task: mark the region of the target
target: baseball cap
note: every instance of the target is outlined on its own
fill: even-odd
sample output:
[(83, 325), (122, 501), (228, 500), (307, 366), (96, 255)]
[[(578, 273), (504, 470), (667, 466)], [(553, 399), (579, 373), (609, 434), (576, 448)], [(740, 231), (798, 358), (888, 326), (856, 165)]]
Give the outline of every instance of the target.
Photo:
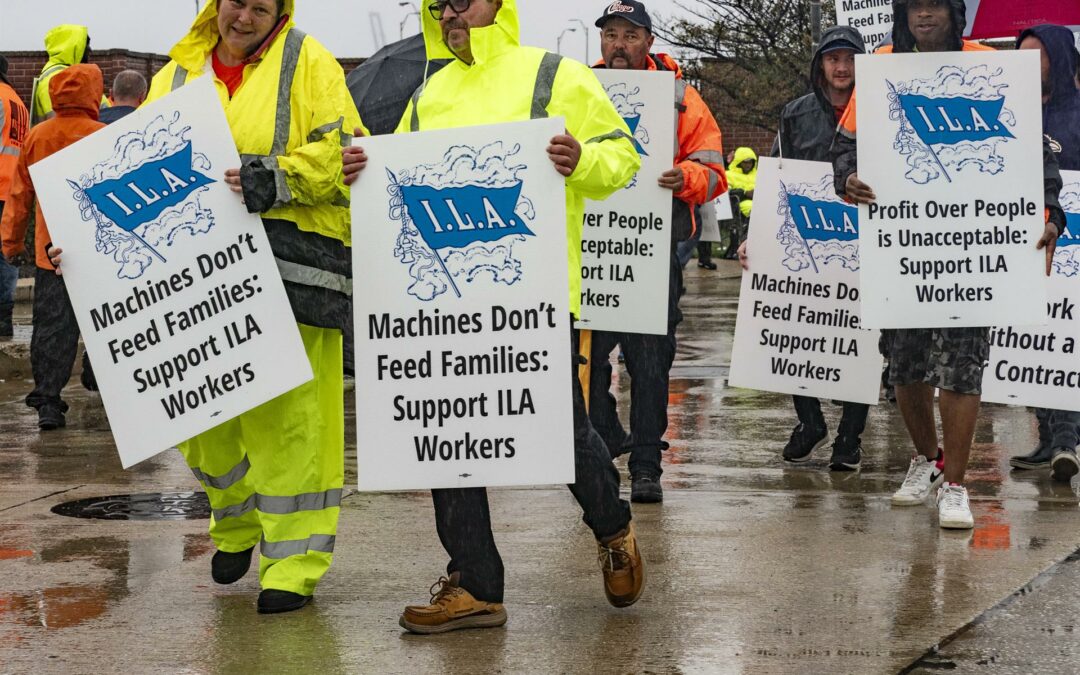
[(652, 21), (643, 3), (636, 0), (614, 0), (605, 10), (599, 19), (595, 22), (596, 26), (602, 28), (607, 21), (612, 18), (622, 18), (637, 26), (642, 27), (652, 33)]
[(839, 50), (849, 50), (858, 52), (862, 50), (853, 43), (845, 39), (841, 39), (831, 43), (824, 49), (820, 52), (823, 54)]

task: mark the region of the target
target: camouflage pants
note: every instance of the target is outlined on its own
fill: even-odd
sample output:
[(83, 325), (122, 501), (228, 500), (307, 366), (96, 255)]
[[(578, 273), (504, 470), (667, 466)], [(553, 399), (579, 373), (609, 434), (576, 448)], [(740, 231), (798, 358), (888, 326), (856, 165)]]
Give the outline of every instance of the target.
[(989, 328), (927, 328), (923, 329), (891, 329), (882, 331), (879, 346), (882, 354), (889, 360), (888, 381), (894, 387), (924, 382), (937, 388), (962, 394), (980, 395), (983, 371), (988, 361), (989, 351)]

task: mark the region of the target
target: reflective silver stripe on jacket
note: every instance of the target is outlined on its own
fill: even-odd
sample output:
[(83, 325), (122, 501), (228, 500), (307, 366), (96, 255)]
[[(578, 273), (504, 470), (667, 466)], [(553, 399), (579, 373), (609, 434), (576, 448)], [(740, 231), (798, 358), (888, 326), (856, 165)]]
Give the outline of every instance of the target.
[(186, 83), (188, 72), (187, 70), (178, 64), (176, 64), (176, 67), (171, 85), (171, 91), (175, 91), (181, 87)]
[(596, 143), (608, 140), (617, 140), (621, 138), (625, 138), (632, 141), (632, 137), (621, 129), (617, 129), (611, 132), (591, 138), (585, 143)]
[(547, 107), (551, 101), (554, 82), (563, 57), (557, 54), (546, 52), (543, 57), (538, 70), (534, 87), (531, 110), (531, 119), (540, 119), (548, 117)]
[(316, 511), (333, 507), (340, 507), (343, 491), (340, 487), (323, 492), (309, 493), (293, 496), (269, 496), (256, 493), (247, 498), (244, 502), (219, 509), (214, 509), (213, 514), (216, 521), (220, 521), (227, 518), (239, 517), (256, 510), (266, 514), (279, 515), (286, 515), (306, 511)]
[(685, 159), (697, 161), (701, 163), (718, 164), (724, 164), (724, 157), (722, 153), (714, 150), (700, 150), (688, 155), (689, 156)]
[(290, 133), (291, 119), (291, 97), (292, 87), (303, 42), (306, 37), (306, 33), (294, 28), (289, 31), (286, 38), (283, 50), (278, 92), (274, 142), (270, 154), (276, 156), (285, 154)]
[(15, 156), (19, 156), (21, 153), (21, 149), (13, 146), (6, 146), (0, 145), (0, 155)]
[(302, 285), (323, 288), (350, 296), (352, 295), (352, 280), (345, 276), (328, 271), (275, 258), (282, 280)]
[(317, 142), (320, 138), (333, 131), (337, 130), (341, 136), (341, 143), (343, 147), (351, 143), (352, 134), (346, 134), (344, 128), (344, 116), (338, 118), (335, 122), (325, 124), (313, 130), (308, 136), (308, 142), (311, 143)]
[(322, 535), (316, 534), (306, 539), (272, 542), (263, 539), (260, 544), (260, 551), (263, 556), (273, 559), (283, 559), (291, 556), (302, 555), (310, 551), (328, 553), (333, 553), (336, 537), (332, 535)]
[(250, 468), (250, 464), (246, 455), (239, 463), (223, 475), (217, 476), (212, 476), (195, 467), (191, 469), (196, 478), (206, 486), (221, 490), (227, 489), (238, 482), (246, 476)]
[(418, 132), (420, 129), (420, 125), (418, 111), (418, 103), (423, 90), (426, 83), (419, 86), (413, 94), (411, 100), (410, 132)]

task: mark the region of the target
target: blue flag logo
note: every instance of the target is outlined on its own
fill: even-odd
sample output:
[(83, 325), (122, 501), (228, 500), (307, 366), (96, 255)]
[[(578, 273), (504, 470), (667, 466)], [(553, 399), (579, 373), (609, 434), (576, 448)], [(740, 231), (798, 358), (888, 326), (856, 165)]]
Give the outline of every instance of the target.
[(175, 153), (160, 160), (149, 162), (116, 179), (107, 180), (86, 188), (85, 193), (93, 205), (119, 228), (127, 232), (133, 232), (140, 227), (154, 221), (165, 211), (183, 202), (198, 188), (217, 182), (192, 168), (192, 149), (190, 141)]
[(1066, 226), (1065, 230), (1057, 240), (1057, 248), (1080, 245), (1080, 213), (1066, 213)]
[(439, 188), (423, 185), (401, 186), (401, 193), (410, 218), (422, 238), (432, 249), (463, 248), (475, 242), (493, 242), (511, 235), (535, 236), (527, 226), (525, 220), (515, 212), (523, 190), (520, 182), (513, 186), (501, 188), (473, 186)]
[(638, 128), (641, 121), (641, 115), (636, 115), (634, 116), (623, 116), (623, 119), (629, 128), (632, 142), (635, 148), (640, 156), (648, 156), (648, 154), (643, 147), (637, 137)]
[(828, 201), (817, 201), (805, 196), (788, 193), (787, 198), (791, 213), (799, 233), (805, 241), (854, 241), (858, 239), (857, 208), (844, 203)]
[(943, 144), (952, 145), (966, 141), (979, 142), (994, 138), (1014, 138), (1000, 118), (1005, 103), (1004, 98), (989, 100), (978, 100), (964, 97), (936, 98), (911, 94), (899, 94), (899, 100), (908, 120), (921, 140), (927, 144)]

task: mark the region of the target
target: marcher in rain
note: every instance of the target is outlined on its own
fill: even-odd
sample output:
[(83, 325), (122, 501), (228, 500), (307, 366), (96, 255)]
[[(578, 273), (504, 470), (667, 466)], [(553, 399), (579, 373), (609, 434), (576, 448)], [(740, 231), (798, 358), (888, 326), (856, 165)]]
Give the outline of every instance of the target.
[[(1062, 26), (1040, 25), (1022, 32), (1017, 41), (1017, 49), (1039, 49), (1041, 57), (1043, 104), (1043, 128), (1057, 157), (1061, 170), (1080, 171), (1080, 93), (1077, 89), (1075, 77), (1080, 60), (1072, 31)], [(1035, 450), (1027, 455), (1011, 457), (1010, 466), (1019, 469), (1036, 469), (1051, 467), (1053, 479), (1067, 484), (1080, 470), (1076, 449), (1080, 441), (1080, 412), (1039, 408), (1035, 410), (1038, 423), (1039, 441)]]
[[(0, 217), (2, 217), (5, 203), (9, 197), (11, 186), (16, 170), (19, 156), (29, 130), (29, 115), (28, 110), (12, 86), (7, 76), (8, 60), (0, 54)], [(8, 263), (4, 256), (0, 254), (0, 338), (13, 338), (13, 314), (15, 294), (18, 277), (18, 269)]]
[[(96, 65), (79, 64), (56, 74), (49, 82), (50, 110), (55, 110), (55, 116), (30, 130), (22, 149), (1, 225), (4, 256), (15, 266), (22, 264), (25, 254), (25, 237), (36, 199), (36, 194), (29, 170), (30, 166), (86, 137), (104, 126), (98, 121), (99, 105), (103, 90), (103, 76)], [(35, 213), (35, 281), (33, 307), (33, 333), (31, 343), (31, 364), (36, 387), (25, 399), (27, 405), (37, 410), (39, 429), (47, 431), (65, 426), (68, 405), (60, 395), (69, 380), (77, 353), (80, 332), (66, 287), (49, 258), (52, 249), (52, 240), (39, 203)], [(92, 372), (84, 352), (83, 379), (87, 385), (92, 381)]]
[[(87, 27), (79, 25), (63, 24), (55, 27), (47, 32), (44, 41), (48, 59), (39, 76), (35, 79), (31, 103), (31, 125), (35, 125), (53, 116), (53, 108), (50, 96), (49, 82), (56, 75), (72, 65), (88, 62), (91, 55), (90, 40)], [(101, 107), (108, 107), (108, 101), (102, 96)]]
[[(668, 443), (662, 440), (668, 425), (669, 374), (676, 352), (675, 331), (682, 318), (679, 306), (683, 270), (676, 257), (676, 246), (701, 228), (701, 206), (726, 191), (721, 131), (698, 91), (684, 81), (679, 65), (667, 54), (649, 54), (654, 42), (651, 18), (642, 3), (630, 0), (610, 4), (595, 23), (601, 30), (602, 59), (597, 68), (667, 71), (675, 73), (675, 108), (679, 111), (677, 127), (678, 148), (673, 167), (657, 179), (660, 186), (673, 192), (672, 229), (672, 253), (669, 278), (667, 334), (659, 335), (594, 331), (592, 337), (589, 415), (593, 425), (604, 440), (613, 458), (629, 452), (629, 468), (632, 481), (631, 502), (653, 503), (663, 500), (661, 456)], [(631, 381), (630, 431), (628, 435), (618, 417), (616, 400), (610, 391), (612, 368), (609, 354), (620, 346)]]
[(754, 191), (756, 185), (758, 157), (754, 150), (748, 147), (740, 147), (735, 150), (734, 155), (727, 172), (729, 186), (733, 190), (740, 190), (743, 194), (739, 204), (740, 213), (748, 220), (751, 214)]
[[(882, 351), (889, 359), (889, 382), (895, 386), (897, 402), (916, 451), (903, 484), (891, 498), (894, 505), (918, 505), (944, 480), (937, 493), (939, 525), (944, 528), (971, 529), (974, 525), (967, 491), (963, 484), (980, 404), (983, 371), (989, 355), (989, 328), (939, 328), (882, 330)], [(877, 53), (926, 53), (950, 51), (985, 51), (991, 48), (961, 39), (967, 21), (965, 0), (895, 0), (892, 45), (880, 48)], [(863, 204), (877, 200), (873, 189), (858, 179), (857, 162), (855, 97), (854, 93), (835, 136), (832, 152), (837, 193), (853, 202)], [(1064, 212), (1059, 208), (1058, 195), (1063, 183), (1049, 143), (1044, 143), (1044, 175), (1047, 211), (1047, 225), (1036, 246), (1047, 251), (1047, 273), (1055, 242), (1064, 227)], [(934, 388), (940, 389), (943, 447), (939, 447), (934, 414)]]
[(293, 25), (294, 0), (221, 0), (206, 3), (188, 33), (170, 52), (171, 61), (153, 79), (148, 98), (151, 102), (201, 76), (213, 77), (243, 165), (225, 172), (225, 182), (243, 199), (249, 212), (261, 214), (314, 374), (313, 380), (178, 446), (207, 492), (213, 512), (209, 532), (218, 550), (212, 559), (212, 578), (219, 584), (233, 584), (247, 573), (255, 544), (260, 544), (260, 613), (288, 612), (305, 607), (332, 561), (344, 478), (344, 429), (341, 321), (349, 316), (351, 272), (346, 246), (350, 236), (347, 187), (342, 182), (341, 147), (352, 139), (346, 131), (361, 123), (345, 85), (343, 70), (330, 52)]
[[(613, 107), (601, 85), (585, 65), (538, 49), (519, 45), (519, 17), (515, 0), (441, 0), (431, 3), (421, 17), (429, 58), (452, 58), (452, 62), (426, 81), (407, 108), (398, 132), (423, 131), (559, 116), (566, 119), (567, 132), (553, 138), (547, 152), (558, 173), (566, 178), (567, 223), (571, 310), (576, 316), (580, 303), (581, 268), (580, 243), (584, 222), (584, 198), (604, 199), (627, 184), (640, 167), (640, 160), (630, 140), (629, 129)], [(432, 490), (437, 532), (451, 559), (445, 576), (432, 587), (430, 604), (406, 607), (398, 623), (411, 632), (425, 634), (505, 624), (503, 564), (492, 534), (486, 489), (482, 488)], [(636, 602), (644, 587), (644, 566), (631, 519), (630, 504), (619, 499), (619, 476), (602, 441), (589, 422), (576, 365), (570, 370), (567, 395), (573, 397), (576, 482), (569, 487), (584, 512), (584, 520), (596, 538), (606, 595), (613, 606), (624, 607)], [(358, 148), (344, 151), (350, 183), (367, 159)], [(577, 359), (577, 332), (567, 345)]]
[[(772, 156), (787, 159), (824, 162), (829, 160), (829, 151), (836, 126), (846, 107), (855, 87), (855, 55), (865, 53), (861, 36), (855, 29), (838, 25), (824, 32), (810, 65), (810, 79), (813, 84), (813, 92), (788, 103), (781, 114), (778, 134), (772, 150)], [(809, 461), (813, 452), (829, 441), (828, 429), (818, 398), (795, 395), (792, 401), (799, 421), (782, 452), (784, 461), (796, 463)], [(837, 471), (855, 470), (861, 465), (861, 435), (865, 427), (869, 406), (861, 403), (843, 402), (843, 413), (832, 448), (829, 467)], [(744, 269), (749, 269), (746, 242), (739, 249), (740, 261)]]
[(145, 101), (148, 90), (148, 85), (144, 76), (136, 70), (123, 70), (114, 79), (111, 91), (112, 105), (108, 108), (103, 109), (100, 114), (100, 120), (106, 124), (111, 124), (135, 111)]

